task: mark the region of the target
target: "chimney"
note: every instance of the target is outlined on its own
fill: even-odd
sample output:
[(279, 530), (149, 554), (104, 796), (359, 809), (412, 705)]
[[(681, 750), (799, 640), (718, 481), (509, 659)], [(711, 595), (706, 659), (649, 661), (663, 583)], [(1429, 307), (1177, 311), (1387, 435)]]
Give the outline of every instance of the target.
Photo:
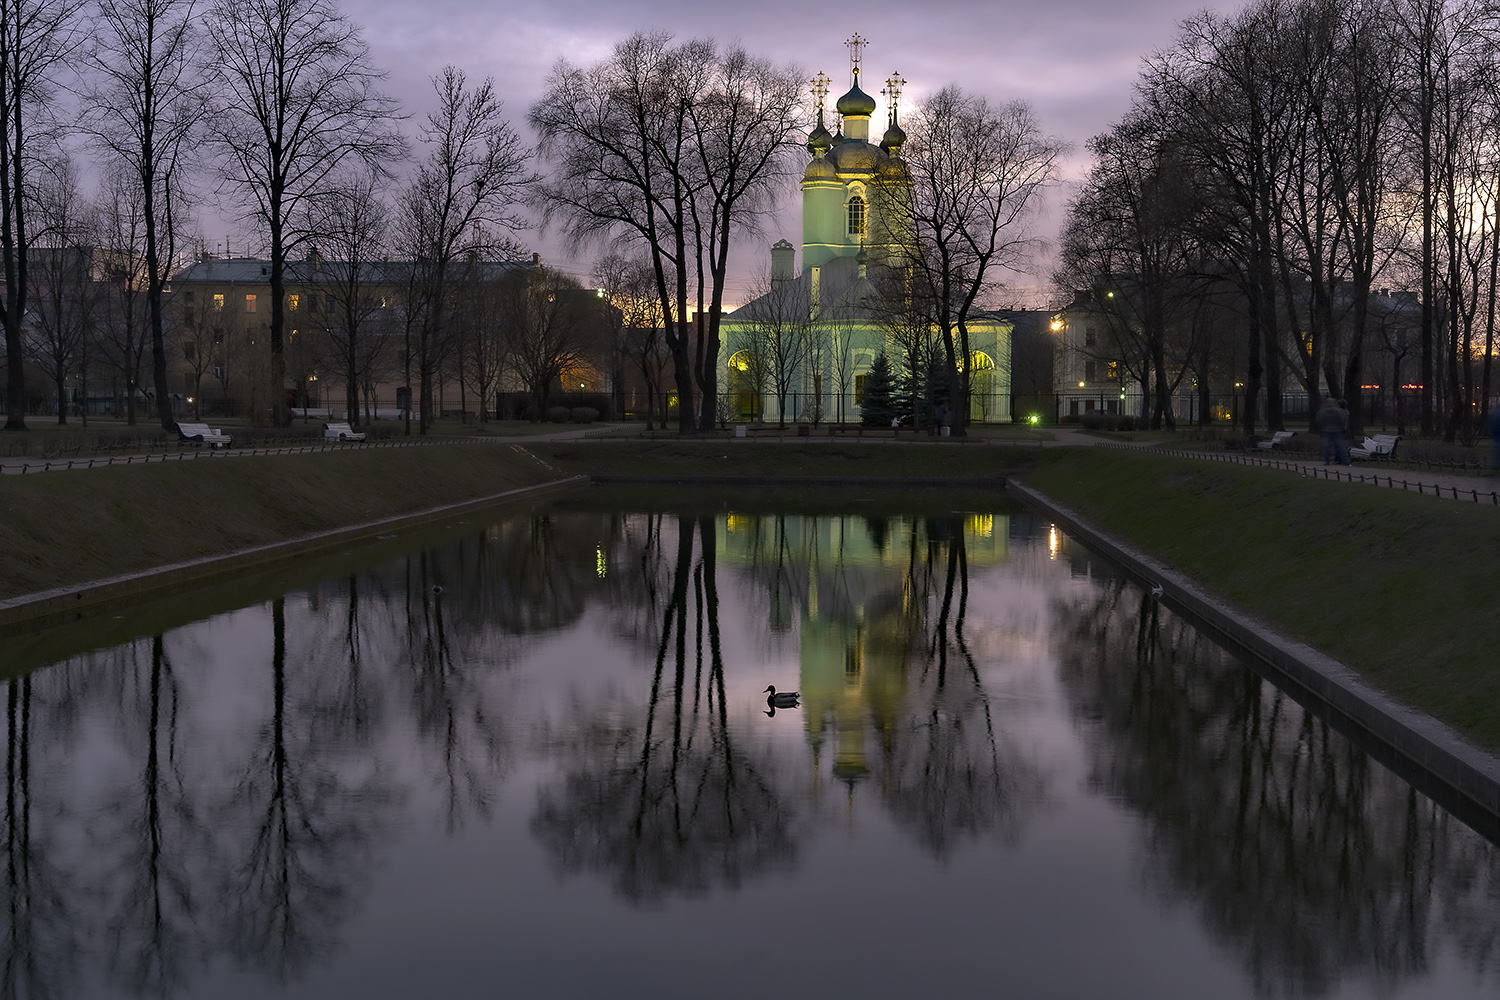
[(771, 247), (772, 266), (771, 271), (771, 279), (773, 289), (792, 279), (795, 274), (795, 247), (783, 238)]
[(532, 268), (538, 268), (541, 266), (541, 258), (539, 252), (534, 252), (532, 256)]

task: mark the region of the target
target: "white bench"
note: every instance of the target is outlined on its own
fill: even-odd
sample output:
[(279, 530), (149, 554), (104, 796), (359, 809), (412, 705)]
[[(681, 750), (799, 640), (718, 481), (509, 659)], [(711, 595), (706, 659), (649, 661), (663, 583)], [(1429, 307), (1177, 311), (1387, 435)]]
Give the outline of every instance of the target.
[(325, 441), (365, 441), (367, 436), (365, 432), (356, 432), (348, 422), (336, 423), (331, 422), (323, 424)]
[(228, 447), (232, 441), (232, 436), (223, 434), (221, 430), (215, 429), (204, 423), (179, 423), (177, 425), (181, 443), (193, 443), (199, 445), (208, 444), (213, 448)]
[(1348, 452), (1351, 459), (1383, 460), (1393, 460), (1398, 443), (1403, 439), (1398, 435), (1375, 435), (1365, 437), (1362, 445), (1351, 447)]
[(1296, 435), (1297, 431), (1284, 431), (1276, 431), (1270, 439), (1257, 442), (1258, 449), (1269, 450), (1280, 449)]

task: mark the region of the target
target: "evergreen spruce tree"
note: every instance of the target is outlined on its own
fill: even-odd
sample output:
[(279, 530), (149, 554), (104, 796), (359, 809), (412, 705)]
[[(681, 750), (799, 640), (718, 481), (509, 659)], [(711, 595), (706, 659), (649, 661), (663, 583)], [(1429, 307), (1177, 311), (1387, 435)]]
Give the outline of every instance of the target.
[(863, 426), (890, 426), (896, 412), (892, 397), (893, 382), (890, 364), (883, 351), (876, 359), (873, 366), (866, 379), (864, 395), (861, 404), (861, 418)]

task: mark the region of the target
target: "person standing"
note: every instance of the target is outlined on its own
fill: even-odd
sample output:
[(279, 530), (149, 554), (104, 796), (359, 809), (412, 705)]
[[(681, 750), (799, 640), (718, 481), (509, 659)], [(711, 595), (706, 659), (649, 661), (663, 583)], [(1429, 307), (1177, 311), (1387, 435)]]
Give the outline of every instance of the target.
[(1492, 467), (1491, 474), (1500, 474), (1500, 406), (1493, 406), (1487, 418), (1487, 429), (1492, 439), (1493, 444)]
[(1339, 403), (1330, 397), (1325, 399), (1315, 416), (1315, 425), (1322, 435), (1324, 464), (1348, 464), (1348, 459), (1344, 447), (1344, 434), (1348, 425), (1348, 412), (1340, 407)]

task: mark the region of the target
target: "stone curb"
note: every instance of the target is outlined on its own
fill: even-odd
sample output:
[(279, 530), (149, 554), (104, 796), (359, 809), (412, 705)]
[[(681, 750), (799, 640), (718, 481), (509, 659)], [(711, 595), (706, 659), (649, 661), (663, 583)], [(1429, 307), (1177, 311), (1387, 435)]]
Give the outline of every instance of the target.
[(1091, 526), (1075, 512), (1012, 480), (1007, 483), (1007, 491), (1046, 513), (1071, 534), (1110, 559), (1145, 586), (1163, 586), (1161, 602), (1188, 615), (1250, 655), (1252, 666), (1379, 760), (1488, 839), (1500, 844), (1500, 758), (1476, 747), (1442, 723), (1393, 700), (1368, 685), (1349, 668), (1313, 648), (1281, 634), (1200, 591), (1192, 581)]
[(138, 601), (193, 584), (202, 584), (287, 559), (333, 549), (362, 538), (453, 517), (508, 501), (520, 500), (588, 484), (587, 477), (579, 476), (510, 490), (493, 495), (322, 532), (285, 541), (265, 544), (222, 555), (207, 556), (76, 586), (59, 588), (0, 602), (0, 633), (55, 625), (116, 603)]
[(681, 485), (731, 487), (755, 487), (762, 486), (785, 487), (831, 487), (843, 489), (855, 489), (866, 486), (885, 487), (946, 487), (1000, 489), (1006, 484), (1003, 476), (965, 477), (868, 477), (853, 479), (846, 477), (782, 477), (708, 476), (700, 475), (662, 476), (598, 474), (591, 476), (591, 482), (598, 486), (645, 485), (669, 486)]

